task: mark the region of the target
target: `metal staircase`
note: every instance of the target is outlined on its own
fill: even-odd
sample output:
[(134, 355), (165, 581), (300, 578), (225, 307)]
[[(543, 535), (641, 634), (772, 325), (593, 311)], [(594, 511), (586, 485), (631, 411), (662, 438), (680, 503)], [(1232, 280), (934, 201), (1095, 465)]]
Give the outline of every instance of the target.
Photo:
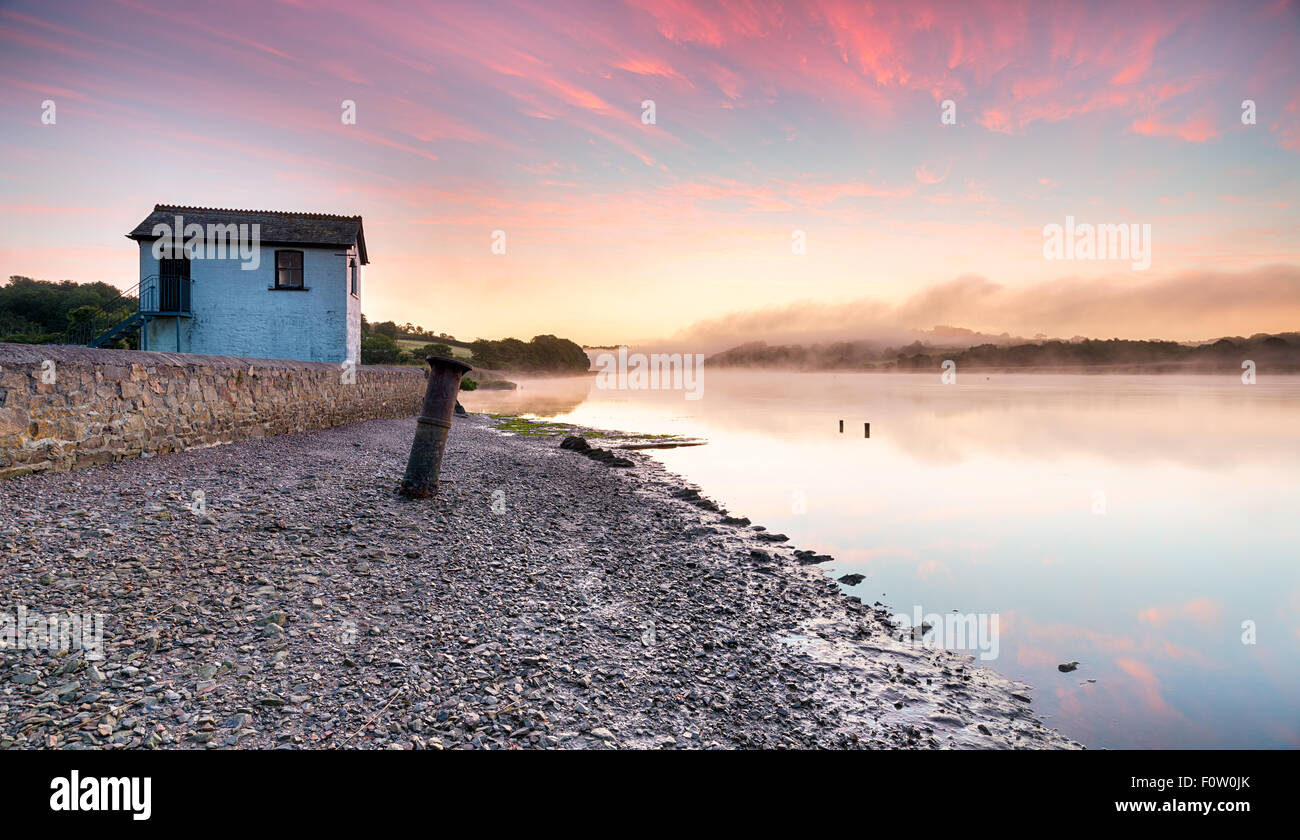
[(166, 317), (177, 319), (178, 339), (176, 348), (179, 352), (179, 318), (193, 318), (190, 297), (190, 281), (188, 277), (155, 274), (147, 277), (98, 310), (89, 320), (68, 332), (68, 343), (100, 348), (114, 342), (133, 329), (141, 330), (140, 349), (147, 349), (144, 328), (154, 319)]
[(98, 334), (86, 344), (90, 347), (102, 347), (115, 341), (129, 330), (137, 328), (143, 325), (145, 321), (145, 316), (137, 312)]

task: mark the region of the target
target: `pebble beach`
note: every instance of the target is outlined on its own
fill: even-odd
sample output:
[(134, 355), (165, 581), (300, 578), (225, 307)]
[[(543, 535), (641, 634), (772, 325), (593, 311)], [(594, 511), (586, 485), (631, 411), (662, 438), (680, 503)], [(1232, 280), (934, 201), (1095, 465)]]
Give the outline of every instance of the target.
[(370, 421), (0, 482), (0, 613), (103, 615), (103, 654), (25, 646), (0, 650), (0, 748), (395, 749), (1079, 748), (1034, 716), (1031, 690), (958, 653), (909, 644), (895, 631), (889, 606), (855, 599), (788, 540), (727, 511), (637, 448), (601, 460), (555, 437), (509, 434), (487, 415), (455, 418), (437, 498), (409, 502), (395, 493), (415, 429), (414, 419)]

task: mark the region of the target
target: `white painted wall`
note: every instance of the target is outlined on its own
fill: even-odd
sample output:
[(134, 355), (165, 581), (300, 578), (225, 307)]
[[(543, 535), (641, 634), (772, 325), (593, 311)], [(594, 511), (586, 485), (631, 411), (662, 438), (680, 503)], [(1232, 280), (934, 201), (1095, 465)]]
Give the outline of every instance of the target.
[[(360, 258), (356, 246), (348, 250), (348, 256), (345, 262), (345, 271), (350, 273), (345, 279), (345, 286), (347, 290), (346, 339), (346, 358), (359, 364), (360, 360), (361, 328), (360, 329), (361, 301), (360, 297), (364, 289), (364, 267), (360, 265)], [(352, 296), (350, 292), (351, 288), (350, 267), (352, 259), (357, 260), (357, 270), (359, 274), (357, 296)]]
[[(178, 352), (176, 322), (180, 321), (180, 352), (326, 362), (360, 359), (360, 301), (348, 291), (348, 258), (356, 249), (292, 247), (304, 253), (304, 291), (274, 290), (275, 251), (285, 249), (267, 245), (262, 247), (260, 263), (255, 270), (243, 270), (239, 259), (191, 261), (191, 302), (193, 319), (156, 319), (147, 329), (147, 350)], [(158, 274), (159, 264), (152, 254), (152, 242), (142, 241), (140, 245), (140, 278)]]

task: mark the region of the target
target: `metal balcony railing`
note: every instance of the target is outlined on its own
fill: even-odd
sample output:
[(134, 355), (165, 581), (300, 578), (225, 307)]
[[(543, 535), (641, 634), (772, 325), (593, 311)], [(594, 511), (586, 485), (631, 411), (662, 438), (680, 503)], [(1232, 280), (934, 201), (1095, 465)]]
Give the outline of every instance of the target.
[(153, 317), (191, 317), (190, 278), (177, 274), (155, 274), (147, 277), (92, 314), (90, 318), (68, 330), (66, 343), (97, 347), (111, 342)]

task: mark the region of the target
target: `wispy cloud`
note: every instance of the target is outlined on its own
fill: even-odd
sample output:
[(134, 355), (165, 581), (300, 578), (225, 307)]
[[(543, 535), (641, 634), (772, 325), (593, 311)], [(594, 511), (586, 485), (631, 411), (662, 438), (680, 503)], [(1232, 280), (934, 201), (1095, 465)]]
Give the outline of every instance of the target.
[[(462, 0), (433, 4), (395, 0), (377, 11), (339, 0), (300, 3), (230, 0), (222, 14), (257, 26), (226, 27), (198, 0), (63, 5), (17, 0), (0, 11), (3, 204), (12, 207), (150, 206), (159, 200), (363, 213), (374, 242), (368, 315), (448, 320), (448, 331), (495, 335), (541, 319), (551, 328), (595, 343), (673, 331), (746, 304), (762, 308), (803, 294), (834, 317), (841, 301), (871, 293), (898, 326), (918, 318), (1037, 331), (1114, 328), (1144, 334), (1235, 331), (1262, 308), (1234, 301), (1200, 313), (1176, 301), (1103, 317), (1102, 305), (1125, 306), (1131, 278), (1078, 277), (1080, 292), (1063, 295), (1032, 261), (1037, 229), (1068, 214), (1160, 222), (1163, 277), (1216, 267), (1243, 273), (1296, 260), (1295, 154), (1300, 153), (1300, 86), (1290, 68), (1300, 43), (1295, 0), (1264, 0), (1236, 5), (993, 0), (908, 2), (699, 0)], [(513, 258), (515, 275), (560, 288), (610, 288), (638, 306), (620, 323), (577, 305), (466, 298), (420, 316), (404, 305), (438, 276), (488, 286), (503, 282), (502, 262), (480, 243), (497, 227), (527, 233), (533, 248)], [(21, 250), (32, 228), (17, 210), (0, 210), (0, 247), (22, 258), (7, 271), (41, 276), (68, 268), (48, 249)], [(942, 279), (968, 274), (996, 278), (995, 290), (948, 289), (971, 308), (912, 312), (907, 301)], [(125, 212), (88, 219), (82, 229), (95, 242), (112, 242), (138, 220)], [(808, 260), (787, 262), (792, 230), (807, 231)], [(1245, 97), (1258, 103), (1258, 124), (1241, 124), (1237, 110)], [(48, 98), (58, 103), (58, 126), (42, 125), (40, 106)], [(688, 296), (662, 312), (649, 305), (668, 290)], [(357, 102), (356, 125), (338, 119), (345, 98)], [(939, 121), (946, 100), (955, 106), (955, 125)], [(1251, 200), (1228, 205), (1211, 198), (1228, 192)], [(655, 121), (642, 119), (646, 100), (655, 102)], [(1273, 324), (1289, 308), (1263, 310)]]

